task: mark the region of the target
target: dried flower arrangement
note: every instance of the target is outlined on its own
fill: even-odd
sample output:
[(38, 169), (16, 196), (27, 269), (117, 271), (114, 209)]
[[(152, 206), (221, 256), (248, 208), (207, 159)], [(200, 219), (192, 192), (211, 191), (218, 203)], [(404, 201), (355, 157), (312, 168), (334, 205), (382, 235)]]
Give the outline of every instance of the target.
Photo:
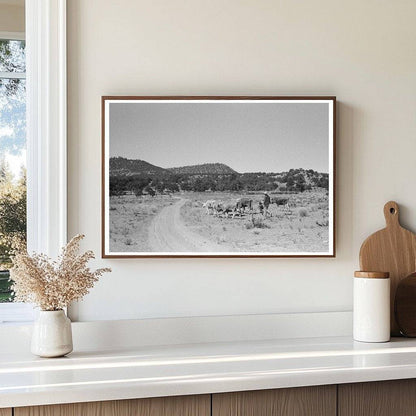
[(10, 272), (10, 277), (13, 282), (12, 288), (15, 294), (15, 302), (23, 302), (34, 303), (42, 310), (50, 311), (59, 310), (69, 305), (72, 301), (80, 299), (86, 295), (103, 273), (112, 271), (108, 268), (103, 268), (92, 271), (88, 268), (87, 263), (94, 258), (94, 254), (91, 250), (78, 255), (80, 242), (85, 235), (76, 235), (62, 250), (61, 254), (55, 262), (44, 254), (35, 254), (29, 255), (26, 249), (21, 250), (14, 255), (12, 268)]

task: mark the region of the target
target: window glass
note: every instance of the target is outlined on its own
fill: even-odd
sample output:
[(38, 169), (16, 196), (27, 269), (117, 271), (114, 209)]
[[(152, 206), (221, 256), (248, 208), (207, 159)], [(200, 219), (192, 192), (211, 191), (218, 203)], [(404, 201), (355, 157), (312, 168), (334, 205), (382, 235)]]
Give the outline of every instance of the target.
[(25, 41), (19, 40), (10, 40), (0, 39), (0, 72), (26, 73)]
[(25, 41), (0, 40), (0, 302), (8, 302), (12, 300), (8, 270), (11, 265), (10, 256), (14, 248), (19, 244), (24, 244), (26, 239), (26, 104), (25, 55)]

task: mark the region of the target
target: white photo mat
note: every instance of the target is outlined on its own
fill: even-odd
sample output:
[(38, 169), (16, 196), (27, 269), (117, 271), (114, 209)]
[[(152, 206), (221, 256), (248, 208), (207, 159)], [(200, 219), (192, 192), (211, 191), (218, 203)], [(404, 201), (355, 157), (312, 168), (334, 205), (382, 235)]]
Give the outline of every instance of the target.
[[(102, 256), (111, 258), (134, 257), (335, 257), (335, 97), (102, 97), (102, 164)], [(273, 203), (267, 204), (267, 196)]]

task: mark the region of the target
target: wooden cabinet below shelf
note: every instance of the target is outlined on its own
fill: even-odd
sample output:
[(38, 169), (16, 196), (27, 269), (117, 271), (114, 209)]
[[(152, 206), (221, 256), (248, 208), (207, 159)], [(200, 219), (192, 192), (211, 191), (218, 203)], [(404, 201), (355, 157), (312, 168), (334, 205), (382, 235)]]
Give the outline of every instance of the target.
[(54, 405), (36, 406), (15, 408), (14, 416), (134, 416), (210, 416), (210, 395), (200, 395), (196, 396), (184, 396), (157, 398), (126, 400), (81, 403)]
[(405, 416), (416, 415), (416, 380), (411, 379), (409, 380), (398, 380), (348, 384), (338, 385), (338, 416)]
[(337, 404), (336, 397), (336, 385), (331, 386), (320, 386), (266, 390), (241, 392), (218, 394), (214, 394), (212, 400), (212, 416), (335, 416)]
[(416, 415), (416, 379), (374, 382), (290, 388), (196, 395), (96, 402), (20, 407), (14, 408), (14, 412), (10, 409), (0, 409), (0, 416), (141, 416), (407, 416)]

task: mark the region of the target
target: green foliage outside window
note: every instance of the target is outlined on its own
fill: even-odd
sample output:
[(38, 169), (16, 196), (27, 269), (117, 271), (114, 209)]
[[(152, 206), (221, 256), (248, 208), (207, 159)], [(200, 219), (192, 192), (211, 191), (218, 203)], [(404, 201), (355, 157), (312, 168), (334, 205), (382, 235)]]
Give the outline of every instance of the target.
[(6, 162), (3, 161), (0, 165), (0, 302), (10, 301), (12, 296), (10, 289), (9, 275), (8, 270), (11, 266), (11, 256), (14, 249), (26, 240), (26, 176), (24, 170), (18, 181), (14, 181)]

